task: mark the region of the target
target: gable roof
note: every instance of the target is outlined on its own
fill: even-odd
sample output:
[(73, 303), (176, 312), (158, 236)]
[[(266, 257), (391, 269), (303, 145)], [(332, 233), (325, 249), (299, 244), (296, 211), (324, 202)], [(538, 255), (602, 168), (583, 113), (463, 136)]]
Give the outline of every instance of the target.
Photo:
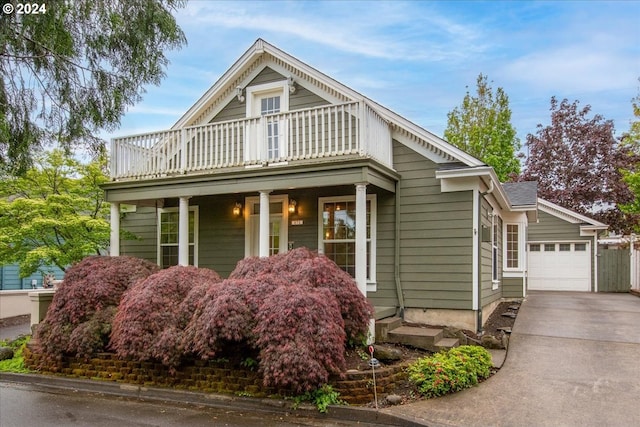
[(510, 201), (512, 206), (535, 206), (537, 203), (537, 181), (527, 181), (523, 182), (503, 183), (502, 185)]
[(609, 229), (609, 226), (603, 223), (578, 213), (569, 209), (565, 208), (541, 198), (538, 198), (538, 208), (542, 211), (563, 220), (573, 224), (579, 224), (581, 231), (597, 231)]
[(392, 130), (392, 138), (438, 163), (459, 162), (470, 167), (486, 166), (486, 164), (445, 141), (441, 138), (350, 88), (261, 39), (258, 39), (171, 128), (177, 129), (207, 122), (236, 95), (237, 87), (243, 88), (267, 66), (286, 77), (291, 76), (296, 83), (318, 94), (332, 103), (360, 102), (372, 109), (382, 118), (388, 122)]

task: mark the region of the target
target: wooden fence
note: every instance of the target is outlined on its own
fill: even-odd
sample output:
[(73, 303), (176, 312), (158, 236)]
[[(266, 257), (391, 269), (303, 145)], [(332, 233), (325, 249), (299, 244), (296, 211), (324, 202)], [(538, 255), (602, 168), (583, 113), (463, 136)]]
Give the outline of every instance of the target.
[(598, 269), (598, 292), (627, 292), (631, 289), (636, 289), (640, 290), (640, 245), (632, 239), (631, 244), (627, 247), (615, 247), (611, 248), (600, 246), (598, 249), (597, 265)]

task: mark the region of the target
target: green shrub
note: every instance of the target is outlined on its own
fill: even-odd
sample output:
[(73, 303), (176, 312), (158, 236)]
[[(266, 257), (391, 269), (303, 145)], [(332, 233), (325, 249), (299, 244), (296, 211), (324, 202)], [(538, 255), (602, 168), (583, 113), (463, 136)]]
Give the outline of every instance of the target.
[(300, 403), (307, 401), (313, 403), (320, 413), (328, 413), (328, 405), (343, 405), (347, 404), (340, 398), (340, 393), (334, 390), (332, 386), (327, 384), (325, 384), (320, 387), (312, 391), (308, 391), (301, 395), (294, 398), (294, 409), (297, 409)]
[(28, 336), (23, 336), (11, 341), (0, 340), (0, 346), (13, 348), (14, 354), (13, 358), (0, 361), (0, 372), (26, 373), (31, 372), (29, 369), (25, 368), (24, 364), (23, 351), (25, 347), (30, 340), (31, 336), (27, 335)]
[(454, 392), (473, 386), (480, 380), (489, 377), (492, 364), (491, 356), (485, 348), (477, 346), (462, 346), (419, 359), (408, 367), (409, 380), (417, 386), (419, 392), (426, 397), (435, 397)]

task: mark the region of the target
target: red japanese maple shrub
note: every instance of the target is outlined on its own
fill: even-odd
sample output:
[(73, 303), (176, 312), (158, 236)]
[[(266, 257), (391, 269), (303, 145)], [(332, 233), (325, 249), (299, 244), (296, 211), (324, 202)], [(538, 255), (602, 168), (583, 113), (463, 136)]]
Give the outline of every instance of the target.
[(254, 278), (260, 275), (271, 272), (273, 263), (272, 258), (274, 257), (249, 257), (241, 260), (237, 263), (235, 268), (229, 276), (229, 279), (247, 279)]
[(111, 346), (120, 357), (130, 357), (136, 360), (157, 360), (168, 366), (178, 366), (184, 354), (183, 341), (183, 333), (193, 313), (193, 301), (190, 300), (185, 304), (191, 290), (195, 288), (199, 289), (212, 287), (221, 280), (220, 276), (213, 270), (191, 266), (175, 266), (156, 273), (137, 283), (124, 294), (113, 323)]
[(116, 257), (96, 256), (86, 258), (69, 269), (55, 294), (44, 321), (39, 325), (36, 336), (42, 353), (47, 357), (56, 358), (66, 353), (88, 358), (93, 353), (103, 351), (108, 341), (114, 314), (123, 293), (139, 280), (159, 270), (157, 265), (142, 259), (125, 256)]
[(323, 255), (304, 247), (294, 249), (288, 252), (265, 258), (248, 258), (239, 262), (230, 277), (246, 279), (259, 278), (264, 281), (266, 276), (275, 276), (281, 284), (296, 284), (304, 286), (327, 288), (337, 298), (345, 326), (348, 341), (358, 341), (367, 334), (369, 321), (373, 314), (373, 308), (369, 302), (360, 292), (354, 279), (331, 260)]
[(263, 374), (265, 386), (288, 387), (298, 394), (315, 389), (327, 382), (330, 374), (341, 374), (345, 368), (344, 350), (346, 337), (338, 303), (329, 290), (320, 288), (309, 288), (295, 285), (279, 287), (267, 297), (258, 314), (257, 324), (254, 330), (257, 336), (257, 345), (260, 350), (260, 370)]
[(213, 357), (226, 346), (233, 342), (237, 343), (253, 341), (252, 329), (255, 324), (255, 318), (246, 302), (242, 288), (244, 288), (244, 281), (240, 279), (226, 279), (218, 287), (210, 289), (204, 296), (189, 324), (186, 331), (183, 344), (186, 350), (205, 359)]
[(285, 286), (286, 282), (281, 281), (275, 276), (266, 274), (248, 279), (225, 279), (218, 287), (210, 289), (202, 298), (197, 309), (188, 326), (184, 338), (184, 346), (187, 351), (205, 359), (213, 357), (220, 352), (231, 346), (242, 344), (254, 349), (256, 348), (256, 337), (253, 331), (256, 325), (258, 312), (266, 297), (272, 293), (280, 286)]
[(369, 319), (373, 317), (373, 308), (370, 303), (359, 290), (355, 281), (348, 273), (341, 269), (331, 260), (323, 255), (314, 254), (316, 256), (291, 264), (295, 265), (295, 270), (290, 273), (292, 280), (301, 285), (317, 288), (326, 288), (336, 298), (344, 322), (344, 326), (348, 341), (360, 341), (368, 332)]

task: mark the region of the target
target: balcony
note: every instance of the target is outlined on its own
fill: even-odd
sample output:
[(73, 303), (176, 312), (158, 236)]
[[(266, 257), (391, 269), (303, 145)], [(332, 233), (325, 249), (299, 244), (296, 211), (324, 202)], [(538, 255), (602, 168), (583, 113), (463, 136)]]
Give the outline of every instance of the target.
[(304, 161), (322, 162), (331, 158), (354, 156), (374, 159), (388, 167), (392, 168), (391, 151), (391, 133), (388, 123), (364, 102), (319, 107), (230, 121), (210, 123), (203, 125), (116, 138), (112, 140), (110, 166), (112, 181), (147, 179), (201, 173), (224, 172), (233, 168), (245, 168), (292, 164)]

